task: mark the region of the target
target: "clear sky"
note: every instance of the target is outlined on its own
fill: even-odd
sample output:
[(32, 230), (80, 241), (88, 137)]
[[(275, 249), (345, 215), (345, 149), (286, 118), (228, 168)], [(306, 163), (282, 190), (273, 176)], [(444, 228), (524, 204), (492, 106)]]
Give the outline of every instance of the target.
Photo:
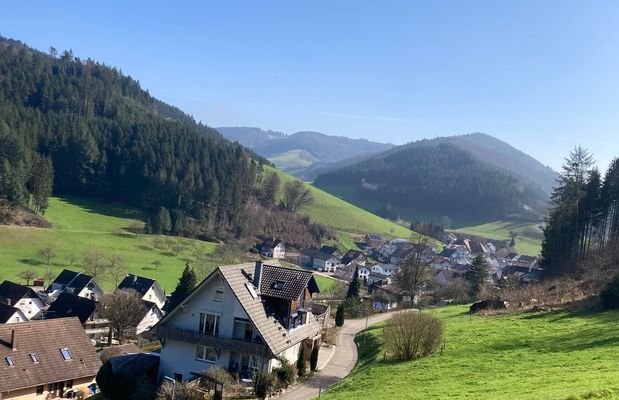
[(138, 79), (154, 96), (179, 107), (210, 126), (254, 126), (291, 133), (304, 129), (399, 144), (427, 137), (484, 132), (504, 140), (558, 170), (568, 151), (579, 143), (591, 150), (603, 169), (619, 150), (619, 1), (518, 0), (416, 1), (264, 1), (50, 1), (36, 2), (4, 0), (0, 8), (0, 33), (46, 51), (52, 44), (60, 51), (71, 48), (77, 56), (105, 62)]

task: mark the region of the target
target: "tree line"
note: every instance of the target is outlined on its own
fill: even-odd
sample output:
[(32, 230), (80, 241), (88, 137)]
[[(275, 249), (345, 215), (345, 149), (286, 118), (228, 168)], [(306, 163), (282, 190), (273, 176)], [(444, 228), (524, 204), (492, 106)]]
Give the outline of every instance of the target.
[(614, 159), (603, 176), (597, 167), (591, 154), (585, 148), (577, 147), (566, 158), (551, 198), (551, 208), (546, 223), (542, 248), (542, 264), (548, 275), (581, 275), (591, 268), (590, 260), (597, 264), (605, 262), (619, 243), (619, 159)]

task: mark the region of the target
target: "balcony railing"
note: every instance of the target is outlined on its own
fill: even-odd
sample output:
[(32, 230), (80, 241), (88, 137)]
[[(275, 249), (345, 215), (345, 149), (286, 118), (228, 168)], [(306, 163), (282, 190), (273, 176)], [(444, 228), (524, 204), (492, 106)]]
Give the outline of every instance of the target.
[(253, 354), (260, 355), (264, 355), (267, 349), (262, 341), (248, 341), (244, 339), (239, 339), (228, 337), (207, 335), (190, 329), (180, 327), (169, 324), (167, 325), (161, 325), (156, 328), (156, 336), (160, 338), (163, 344), (168, 339), (215, 347), (221, 349)]

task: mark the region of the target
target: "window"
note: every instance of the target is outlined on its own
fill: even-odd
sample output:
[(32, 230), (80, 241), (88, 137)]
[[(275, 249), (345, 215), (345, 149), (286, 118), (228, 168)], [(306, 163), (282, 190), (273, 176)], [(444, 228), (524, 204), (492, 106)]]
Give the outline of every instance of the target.
[(44, 385), (39, 385), (41, 386), (37, 386), (36, 391), (36, 395), (42, 395), (44, 391)]
[(224, 293), (224, 292), (222, 288), (218, 288), (215, 292), (214, 299), (212, 300), (219, 302), (223, 301)]
[(9, 356), (5, 357), (5, 359), (8, 366), (11, 367), (15, 366), (15, 363), (13, 357)]
[(205, 335), (218, 336), (219, 332), (220, 316), (218, 315), (206, 313), (200, 313), (199, 328), (199, 332), (205, 334)]
[(73, 359), (72, 358), (72, 356), (68, 348), (63, 348), (59, 349), (63, 358), (65, 361)]
[(199, 345), (196, 345), (195, 358), (198, 360), (210, 362), (215, 363), (217, 360), (217, 350), (213, 347), (205, 346), (197, 344)]
[(29, 355), (33, 363), (39, 363), (39, 361), (38, 357), (36, 353), (29, 353)]

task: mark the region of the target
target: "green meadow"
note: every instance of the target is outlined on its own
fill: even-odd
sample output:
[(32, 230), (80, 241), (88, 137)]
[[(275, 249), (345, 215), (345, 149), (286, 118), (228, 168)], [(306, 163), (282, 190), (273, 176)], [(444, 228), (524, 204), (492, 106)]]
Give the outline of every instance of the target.
[(619, 335), (618, 331), (619, 311), (595, 312), (555, 312), (469, 317), (467, 306), (457, 306), (428, 311), (444, 321), (445, 335), (445, 348), (426, 358), (414, 361), (400, 362), (385, 360), (382, 348), (382, 325), (374, 326), (357, 338), (360, 349), (360, 360), (350, 376), (322, 396), (325, 400), (372, 399), (536, 399), (619, 399)]
[(541, 243), (543, 239), (543, 233), (540, 227), (541, 223), (524, 222), (516, 221), (508, 221), (502, 220), (480, 225), (463, 227), (454, 230), (454, 232), (462, 233), (479, 236), (492, 240), (510, 240), (510, 230), (515, 232), (519, 235), (516, 239), (516, 249), (519, 253), (534, 256), (538, 256), (541, 250)]

